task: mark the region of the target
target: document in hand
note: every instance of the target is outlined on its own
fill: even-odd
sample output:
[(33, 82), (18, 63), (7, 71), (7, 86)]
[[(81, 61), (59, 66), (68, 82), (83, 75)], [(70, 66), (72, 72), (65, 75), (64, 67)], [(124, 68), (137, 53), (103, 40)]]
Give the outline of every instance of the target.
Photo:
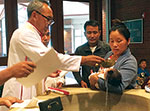
[(36, 64), (36, 68), (35, 68), (33, 73), (32, 73), (27, 77), (21, 78), (17, 78), (17, 81), (21, 83), (23, 85), (27, 87), (29, 87), (33, 85), (34, 85), (39, 82), (44, 78), (51, 74), (51, 73), (56, 71), (61, 65), (61, 63), (57, 55), (57, 54), (53, 48), (51, 48), (47, 53), (38, 60), (35, 64)]

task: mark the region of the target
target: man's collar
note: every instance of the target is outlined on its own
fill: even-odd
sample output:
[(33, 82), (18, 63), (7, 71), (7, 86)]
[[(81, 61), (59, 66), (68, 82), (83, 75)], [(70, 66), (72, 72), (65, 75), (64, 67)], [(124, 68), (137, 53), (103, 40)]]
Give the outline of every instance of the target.
[(26, 21), (31, 24), (41, 37), (44, 35), (39, 31), (37, 27), (31, 23), (32, 22)]

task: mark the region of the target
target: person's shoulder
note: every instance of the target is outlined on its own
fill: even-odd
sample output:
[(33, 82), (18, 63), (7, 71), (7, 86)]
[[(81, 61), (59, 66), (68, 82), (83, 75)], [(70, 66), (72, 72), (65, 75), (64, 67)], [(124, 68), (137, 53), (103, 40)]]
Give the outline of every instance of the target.
[(138, 66), (136, 58), (131, 54), (130, 56), (125, 56), (125, 58), (122, 58), (122, 62), (127, 65), (128, 69), (129, 67), (132, 68), (134, 67), (136, 70), (137, 71), (138, 70)]
[(137, 64), (137, 61), (135, 57), (135, 55), (134, 57), (131, 53), (131, 56), (130, 56), (132, 60), (136, 62)]
[(122, 54), (122, 58), (129, 60), (131, 60), (137, 62), (137, 61), (134, 55), (131, 53), (130, 48), (129, 48)]
[(30, 23), (25, 23), (25, 24), (21, 26), (17, 29), (13, 32), (15, 33), (22, 34), (26, 33), (24, 34), (33, 33), (33, 30), (29, 24)]
[(86, 50), (90, 50), (89, 45), (88, 47), (88, 43), (86, 43), (82, 45), (77, 47), (75, 51), (75, 54), (79, 55), (86, 54), (85, 52)]
[(140, 66), (139, 68), (138, 66), (138, 70), (141, 70)]
[(16, 28), (18, 29), (14, 30), (13, 34), (19, 33), (20, 32), (20, 28)]
[(88, 43), (87, 42), (85, 43), (84, 44), (77, 47), (76, 49), (78, 50), (82, 50), (86, 47), (88, 47)]
[(98, 40), (98, 42), (102, 45), (109, 46), (109, 44), (105, 41)]
[(98, 44), (100, 47), (105, 49), (109, 51), (111, 50), (110, 46), (107, 42), (99, 40), (98, 43)]
[(127, 55), (129, 54), (125, 54), (123, 58), (122, 59), (122, 60), (132, 64), (137, 65), (137, 61), (135, 57), (131, 54)]
[(107, 59), (108, 58), (113, 54), (112, 51), (111, 51), (107, 52), (107, 53), (104, 58)]
[(139, 66), (138, 69), (138, 75), (142, 70)]

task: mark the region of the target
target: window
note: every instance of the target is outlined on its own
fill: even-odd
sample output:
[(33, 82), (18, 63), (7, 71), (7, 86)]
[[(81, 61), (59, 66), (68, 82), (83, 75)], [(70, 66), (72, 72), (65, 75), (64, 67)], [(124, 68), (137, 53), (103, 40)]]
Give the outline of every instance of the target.
[(63, 1), (63, 5), (64, 19), (64, 45), (65, 53), (68, 53), (69, 54), (74, 52), (76, 48), (87, 41), (85, 37), (84, 36), (84, 30), (83, 28), (85, 21), (89, 20), (89, 3), (85, 2), (77, 2)]
[(25, 2), (18, 2), (18, 18), (19, 22), (17, 23), (19, 23), (19, 27), (20, 27), (28, 20), (27, 15), (27, 8), (28, 2), (26, 1), (27, 2), (23, 1)]
[[(88, 19), (89, 21), (89, 3), (87, 2), (77, 2), (63, 1), (63, 5), (64, 21), (64, 49), (66, 54), (69, 54), (74, 53), (75, 49), (79, 46), (87, 42), (86, 37), (84, 35), (84, 27), (83, 29), (84, 24)], [(71, 84), (75, 84), (77, 83), (73, 76), (72, 72), (69, 72), (65, 77), (65, 83), (66, 85)]]
[(5, 28), (5, 11), (3, 1), (1, 0), (0, 3), (0, 57), (4, 57), (7, 56), (7, 51), (6, 38), (5, 31), (6, 33)]

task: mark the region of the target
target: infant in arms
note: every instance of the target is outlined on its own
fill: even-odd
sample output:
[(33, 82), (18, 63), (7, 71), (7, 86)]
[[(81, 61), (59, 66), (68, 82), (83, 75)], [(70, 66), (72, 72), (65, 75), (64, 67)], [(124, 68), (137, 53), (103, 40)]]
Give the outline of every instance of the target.
[(91, 71), (91, 75), (89, 77), (91, 88), (94, 89), (96, 88), (99, 89), (98, 83), (98, 79), (103, 79), (103, 80), (108, 82), (108, 84), (110, 84), (114, 86), (118, 86), (121, 82), (121, 75), (119, 71), (117, 69), (113, 68), (113, 66), (109, 68), (100, 67), (99, 71), (97, 72), (95, 72)]

